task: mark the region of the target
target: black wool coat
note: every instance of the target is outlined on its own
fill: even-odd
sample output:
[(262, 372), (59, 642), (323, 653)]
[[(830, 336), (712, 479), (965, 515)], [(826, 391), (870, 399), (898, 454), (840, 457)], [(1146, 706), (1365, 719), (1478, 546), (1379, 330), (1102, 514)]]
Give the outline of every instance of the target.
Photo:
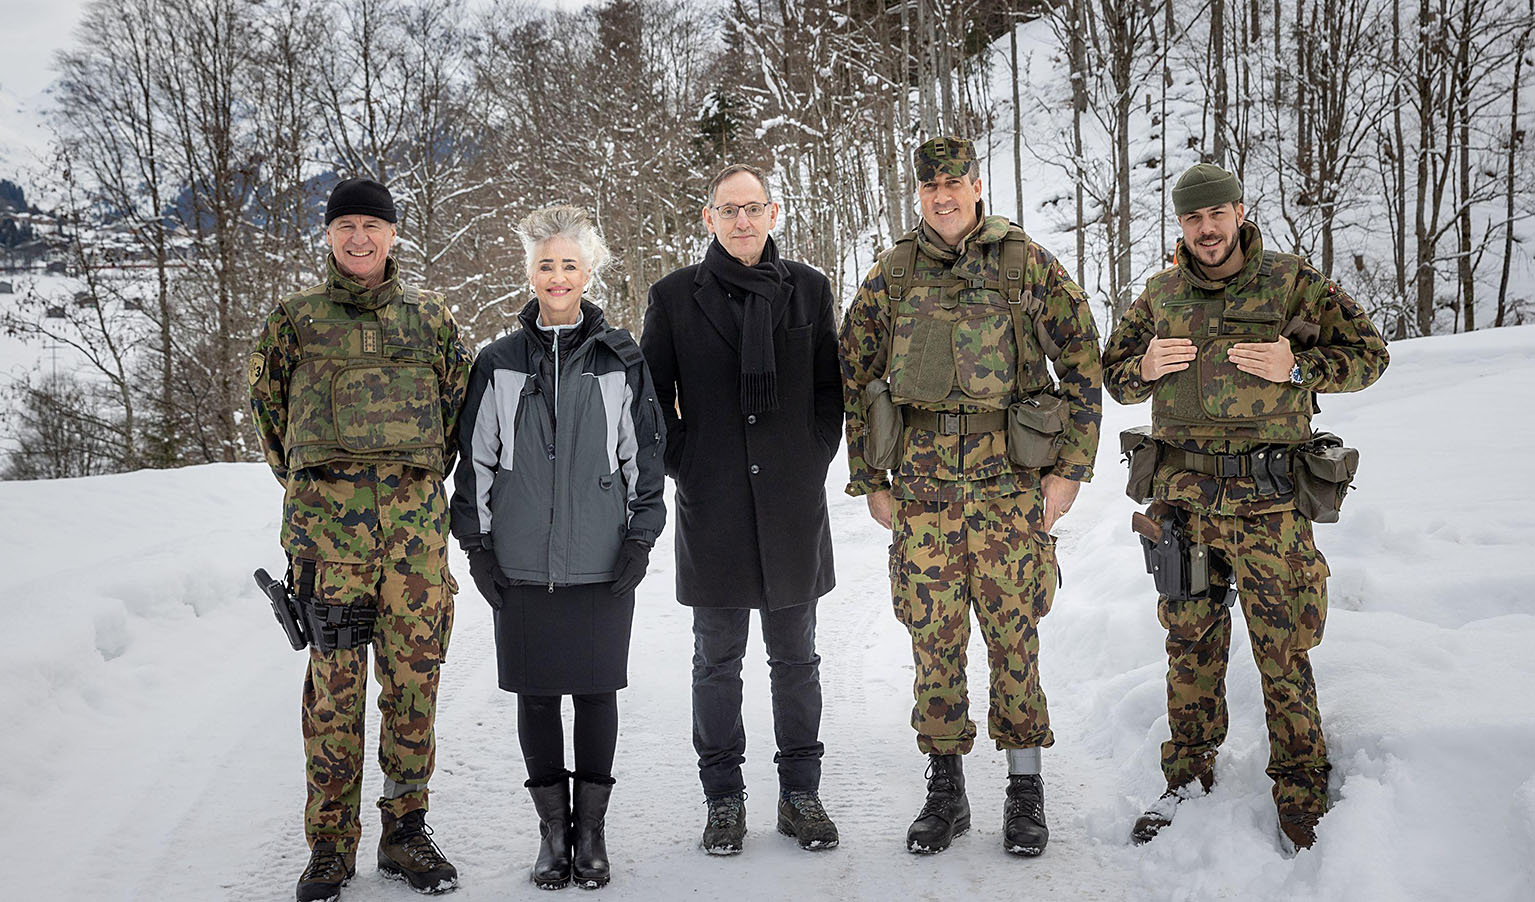
[(788, 271), (778, 301), (788, 297), (773, 331), (779, 409), (750, 416), (743, 414), (740, 401), (740, 325), (722, 286), (698, 264), (675, 271), (652, 285), (640, 345), (652, 374), (667, 429), (665, 469), (676, 480), (675, 511), (676, 590), (679, 602), (688, 606), (778, 609), (807, 603), (832, 590), (835, 581), (825, 488), (827, 468), (840, 440), (843, 413), (834, 307), (828, 278), (809, 266), (785, 260)]

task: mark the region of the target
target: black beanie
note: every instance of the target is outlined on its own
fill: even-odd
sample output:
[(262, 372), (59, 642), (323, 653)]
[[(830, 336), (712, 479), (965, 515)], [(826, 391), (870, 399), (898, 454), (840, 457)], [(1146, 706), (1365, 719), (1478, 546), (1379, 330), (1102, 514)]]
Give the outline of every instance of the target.
[(327, 227), (336, 218), (347, 215), (365, 215), (377, 217), (391, 223), (398, 222), (396, 210), (390, 191), (380, 183), (365, 178), (350, 178), (340, 182), (333, 188), (328, 200), (324, 222)]

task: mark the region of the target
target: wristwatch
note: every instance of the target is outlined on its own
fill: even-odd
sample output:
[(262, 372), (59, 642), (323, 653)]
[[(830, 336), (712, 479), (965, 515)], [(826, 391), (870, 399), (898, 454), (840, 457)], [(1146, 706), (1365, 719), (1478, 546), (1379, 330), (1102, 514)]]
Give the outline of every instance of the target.
[(1289, 374), (1289, 380), (1291, 384), (1298, 387), (1303, 385), (1303, 379), (1302, 370), (1298, 361), (1292, 367)]

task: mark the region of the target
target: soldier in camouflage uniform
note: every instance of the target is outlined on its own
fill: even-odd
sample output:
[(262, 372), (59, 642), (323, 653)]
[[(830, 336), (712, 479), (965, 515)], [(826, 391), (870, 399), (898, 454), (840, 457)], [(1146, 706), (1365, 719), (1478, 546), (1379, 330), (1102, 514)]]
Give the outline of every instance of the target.
[[(1293, 461), (1294, 447), (1311, 439), (1316, 393), (1361, 390), (1376, 381), (1389, 363), (1384, 341), (1357, 303), (1302, 257), (1265, 250), (1258, 228), (1246, 219), (1237, 177), (1213, 165), (1199, 164), (1183, 175), (1172, 194), (1183, 236), (1176, 249), (1176, 265), (1153, 276), (1112, 333), (1104, 353), (1105, 384), (1113, 398), (1128, 405), (1151, 399), (1156, 461), (1151, 496), (1177, 509), (1193, 541), (1211, 548), (1211, 568), (1234, 577), (1261, 678), (1270, 740), (1269, 770), (1282, 833), (1297, 847), (1309, 847), (1325, 805), (1329, 768), (1308, 652), (1321, 639), (1326, 612), (1327, 563), (1314, 544), (1311, 521), (1298, 514), (1292, 494), (1265, 471), (1264, 460)], [(1224, 682), (1232, 623), (1223, 584), (1205, 596), (1183, 601), (1159, 597), (1158, 614), (1167, 634), (1169, 739), (1161, 749), (1167, 792), (1134, 826), (1134, 839), (1144, 843), (1169, 823), (1179, 801), (1213, 786), (1215, 757), (1227, 731)]]
[[(285, 489), (281, 539), (290, 561), (289, 580), (305, 611), (312, 644), (301, 704), (308, 792), (304, 826), (313, 855), (298, 884), (298, 900), (334, 899), (355, 870), (363, 757), (367, 646), (373, 644), (381, 717), (378, 759), (385, 778), (378, 804), (384, 827), (377, 860), (381, 871), (427, 893), (456, 887), (457, 872), (434, 845), (424, 819), (435, 755), (434, 720), (439, 671), (449, 640), (456, 586), (446, 564), (447, 503), (442, 479), (456, 452), (455, 426), (465, 394), (471, 361), (443, 297), (403, 283), (390, 252), (397, 218), (389, 191), (375, 182), (352, 178), (337, 185), (327, 206), (326, 229), (331, 250), (325, 282), (285, 298), (274, 308), (248, 362), (253, 413), (269, 465)], [(335, 650), (322, 650), (314, 636), (328, 617)]]
[[(872, 517), (892, 530), (890, 571), (896, 616), (910, 631), (916, 672), (912, 721), (919, 749), (930, 756), (928, 799), (907, 835), (912, 852), (940, 852), (971, 824), (961, 765), (977, 734), (969, 714), (966, 669), (971, 607), (986, 642), (990, 668), (989, 736), (1007, 753), (1010, 774), (1004, 821), (1004, 847), (1017, 854), (1039, 855), (1048, 839), (1040, 773), (1041, 749), (1054, 743), (1037, 669), (1039, 620), (1048, 612), (1059, 576), (1052, 528), (1092, 473), (1101, 416), (1101, 376), (1098, 339), (1086, 296), (1051, 254), (1004, 217), (984, 215), (973, 145), (964, 139), (938, 137), (914, 153), (923, 222), (876, 261), (847, 312), (840, 335), (847, 415), (850, 495), (867, 497)], [(1048, 393), (1065, 402), (1056, 460), (1046, 468), (1020, 467), (1009, 460), (1005, 419), (1010, 405)], [(904, 417), (894, 478), (865, 459), (869, 432), (864, 388), (881, 379)], [(1012, 304), (1028, 315), (1015, 323)], [(1057, 389), (1045, 359), (1055, 363)]]

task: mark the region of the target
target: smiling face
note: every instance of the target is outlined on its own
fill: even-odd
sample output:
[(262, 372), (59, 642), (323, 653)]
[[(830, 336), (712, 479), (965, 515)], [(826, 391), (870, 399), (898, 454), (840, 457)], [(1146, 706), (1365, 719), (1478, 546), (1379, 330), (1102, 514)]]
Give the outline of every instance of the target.
[(538, 300), (541, 320), (545, 326), (574, 324), (579, 316), (579, 305), (582, 294), (590, 279), (590, 269), (583, 259), (579, 245), (567, 237), (557, 235), (539, 243), (535, 250), (531, 266), (530, 281)]
[(922, 219), (950, 245), (956, 245), (975, 228), (978, 222), (977, 204), (981, 196), (981, 179), (968, 176), (960, 176), (939, 172), (932, 178), (921, 183), (918, 190)]
[[(768, 200), (766, 189), (751, 172), (737, 172), (719, 183), (710, 202), (703, 210), (703, 219), (706, 226), (730, 255), (745, 265), (754, 267), (760, 260), (770, 231), (776, 224), (778, 205)], [(762, 205), (762, 213), (754, 219), (748, 212), (747, 205)], [(718, 207), (729, 207), (734, 216), (727, 218), (719, 211)]]
[(369, 288), (375, 287), (383, 281), (388, 255), (396, 236), (396, 227), (384, 219), (362, 214), (352, 214), (336, 217), (326, 229), (329, 244), (338, 268), (342, 273)]
[(1224, 278), (1240, 268), (1242, 261), (1235, 256), (1239, 246), (1239, 230), (1244, 221), (1245, 208), (1241, 203), (1224, 203), (1195, 210), (1178, 217), (1186, 248), (1212, 278)]

